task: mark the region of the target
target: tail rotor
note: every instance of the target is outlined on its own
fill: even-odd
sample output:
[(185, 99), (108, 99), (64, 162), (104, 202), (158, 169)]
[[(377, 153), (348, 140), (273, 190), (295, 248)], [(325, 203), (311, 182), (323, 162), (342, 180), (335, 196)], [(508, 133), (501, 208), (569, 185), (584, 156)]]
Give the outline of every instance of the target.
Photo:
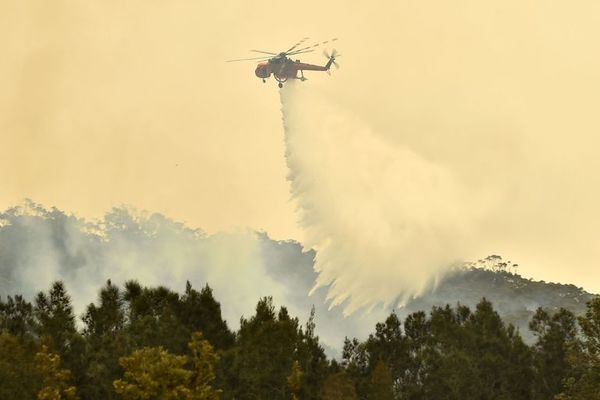
[(323, 52), (324, 56), (328, 59), (330, 63), (334, 65), (337, 68), (335, 69), (339, 69), (339, 64), (335, 61), (336, 59), (337, 58), (341, 56), (342, 55), (338, 53), (336, 49), (332, 49), (331, 53), (328, 53), (327, 50), (324, 50)]

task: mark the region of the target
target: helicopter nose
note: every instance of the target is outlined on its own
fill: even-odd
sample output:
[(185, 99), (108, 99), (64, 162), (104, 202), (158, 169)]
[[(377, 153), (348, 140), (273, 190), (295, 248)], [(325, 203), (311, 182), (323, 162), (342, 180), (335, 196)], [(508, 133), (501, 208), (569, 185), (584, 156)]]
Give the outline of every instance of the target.
[(262, 67), (257, 67), (255, 71), (255, 75), (260, 78), (268, 78), (270, 74), (269, 73), (266, 68)]

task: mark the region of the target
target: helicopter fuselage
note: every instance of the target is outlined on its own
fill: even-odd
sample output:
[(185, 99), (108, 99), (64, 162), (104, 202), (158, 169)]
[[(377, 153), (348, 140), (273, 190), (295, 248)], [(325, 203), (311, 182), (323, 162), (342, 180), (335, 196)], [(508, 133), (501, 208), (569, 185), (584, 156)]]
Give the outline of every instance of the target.
[[(273, 75), (278, 82), (284, 82), (290, 79), (299, 79), (304, 80), (303, 71), (311, 70), (316, 71), (328, 71), (334, 59), (330, 58), (325, 66), (309, 64), (300, 62), (300, 60), (293, 61), (284, 55), (278, 55), (265, 62), (258, 64), (256, 68), (255, 73), (258, 78), (265, 79)], [(301, 75), (297, 76), (300, 70)]]
[(325, 51), (323, 52), (328, 60), (325, 66), (303, 63), (299, 60), (294, 61), (290, 58), (301, 54), (313, 52), (315, 48), (336, 41), (338, 38), (334, 38), (308, 46), (300, 47), (309, 37), (304, 37), (299, 41), (287, 50), (283, 52), (273, 52), (253, 49), (249, 51), (263, 54), (259, 57), (243, 58), (227, 60), (225, 62), (254, 61), (259, 62), (255, 70), (255, 75), (264, 82), (272, 75), (278, 82), (279, 89), (283, 87), (283, 83), (290, 79), (294, 79), (305, 80), (304, 71), (329, 71), (331, 65), (339, 66), (334, 60), (338, 55), (334, 48), (330, 55)]

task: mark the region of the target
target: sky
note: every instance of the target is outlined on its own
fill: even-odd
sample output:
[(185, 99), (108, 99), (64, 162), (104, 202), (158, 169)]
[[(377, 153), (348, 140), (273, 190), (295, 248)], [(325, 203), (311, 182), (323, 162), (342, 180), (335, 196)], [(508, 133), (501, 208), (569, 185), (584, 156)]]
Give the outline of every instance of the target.
[[(307, 35), (316, 41), (337, 37), (341, 68), (330, 75), (307, 72), (308, 81), (301, 84), (322, 102), (368, 126), (380, 144), (411, 153), (449, 173), (482, 212), (461, 257), (472, 259), (496, 253), (519, 263), (522, 274), (549, 281), (571, 282), (600, 293), (600, 236), (597, 231), (600, 221), (600, 168), (597, 108), (600, 98), (600, 54), (596, 40), (600, 33), (600, 2), (585, 0), (575, 3), (540, 1), (339, 1), (271, 4), (240, 1), (33, 1), (0, 0), (0, 201), (2, 210), (27, 198), (89, 218), (99, 218), (113, 206), (125, 204), (163, 214), (211, 233), (243, 226), (266, 231), (276, 239), (303, 239), (305, 234), (290, 192), (278, 89), (272, 80), (264, 84), (254, 76), (254, 63), (224, 63), (226, 59), (251, 57), (250, 49), (281, 51)], [(303, 62), (324, 63), (324, 58), (319, 51), (302, 56)], [(424, 211), (415, 203), (415, 214)]]

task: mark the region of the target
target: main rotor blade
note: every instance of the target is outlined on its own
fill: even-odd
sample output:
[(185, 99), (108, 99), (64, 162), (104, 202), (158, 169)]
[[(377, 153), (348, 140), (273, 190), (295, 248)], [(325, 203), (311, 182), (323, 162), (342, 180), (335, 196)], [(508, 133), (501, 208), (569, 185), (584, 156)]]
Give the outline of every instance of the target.
[(255, 49), (249, 51), (253, 52), (267, 54), (275, 56), (279, 54), (271, 52), (270, 52), (258, 50), (253, 50)]
[(302, 51), (298, 51), (291, 53), (286, 54), (289, 56), (292, 55), (304, 54), (305, 53), (313, 52), (316, 50), (310, 49), (308, 50)]
[(310, 46), (305, 47), (297, 50), (295, 51), (301, 51), (309, 49), (318, 47), (319, 46), (324, 45), (331, 42), (338, 40), (338, 38), (332, 38), (334, 39), (327, 40), (322, 42), (316, 43)]
[(293, 46), (289, 49), (284, 52), (287, 53), (288, 53), (293, 50), (308, 39), (308, 37), (305, 37), (303, 38)]
[(264, 57), (259, 57), (251, 58), (239, 59), (227, 60), (224, 62), (231, 62), (242, 61), (259, 60), (267, 60), (271, 58), (272, 57), (266, 57), (262, 56)]
[(293, 55), (300, 54), (304, 53), (313, 52), (316, 50), (314, 49), (306, 48), (308, 49), (302, 49), (295, 51), (291, 53), (286, 54), (289, 55)]

